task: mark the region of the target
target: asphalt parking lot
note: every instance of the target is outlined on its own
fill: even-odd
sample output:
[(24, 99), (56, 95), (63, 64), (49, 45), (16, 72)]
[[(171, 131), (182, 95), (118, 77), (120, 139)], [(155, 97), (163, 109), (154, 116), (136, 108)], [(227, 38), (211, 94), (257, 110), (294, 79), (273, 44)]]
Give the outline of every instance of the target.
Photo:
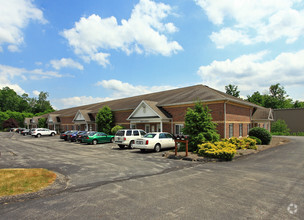
[(184, 166), (189, 165), (184, 162), (178, 162), (162, 158), (163, 151), (158, 153), (152, 152), (143, 153), (139, 150), (127, 149), (120, 149), (116, 144), (112, 143), (89, 145), (82, 143), (70, 142), (64, 141), (57, 136), (45, 136), (38, 138), (11, 133), (3, 137), (9, 140), (9, 144), (2, 144), (2, 147), (6, 150), (2, 150), (2, 158), (4, 163), (0, 163), (2, 168), (7, 167), (15, 168), (22, 167), (30, 167), (28, 168), (40, 167), (52, 170), (65, 175), (68, 179), (68, 187), (83, 186), (98, 182), (127, 179), (156, 174)]
[(202, 163), (167, 159), (162, 157), (162, 153), (141, 153), (140, 151), (127, 149), (121, 150), (114, 144), (89, 145), (63, 142), (58, 136), (37, 138), (23, 137), (16, 134), (0, 133), (0, 168), (39, 167), (46, 168), (61, 174), (64, 178), (63, 188), (34, 197), (26, 197), (19, 201), (15, 201), (0, 203), (0, 216), (4, 219), (168, 219), (301, 219), (304, 215), (304, 158), (304, 137), (294, 137), (290, 143), (230, 162), (210, 163)]

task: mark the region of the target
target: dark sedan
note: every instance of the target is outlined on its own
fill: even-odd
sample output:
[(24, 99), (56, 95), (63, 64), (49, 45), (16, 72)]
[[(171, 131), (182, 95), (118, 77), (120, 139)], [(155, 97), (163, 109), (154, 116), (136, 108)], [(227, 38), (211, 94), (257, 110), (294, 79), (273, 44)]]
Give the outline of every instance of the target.
[(68, 139), (68, 135), (76, 131), (67, 131), (65, 132), (60, 134), (60, 139), (64, 139), (62, 140), (67, 141)]
[(78, 133), (79, 134), (83, 132), (84, 131), (77, 131), (73, 132), (69, 134), (68, 135), (67, 140), (71, 142), (76, 142), (77, 140)]
[(84, 131), (77, 134), (77, 141), (81, 143), (83, 143), (82, 139), (83, 139), (84, 136), (88, 134), (89, 131)]

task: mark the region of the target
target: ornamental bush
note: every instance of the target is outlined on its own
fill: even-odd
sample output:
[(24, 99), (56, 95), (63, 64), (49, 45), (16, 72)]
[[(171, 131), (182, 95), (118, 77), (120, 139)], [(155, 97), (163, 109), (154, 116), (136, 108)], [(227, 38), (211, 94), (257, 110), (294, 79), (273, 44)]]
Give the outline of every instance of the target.
[(249, 132), (249, 136), (253, 136), (259, 138), (262, 142), (263, 145), (267, 145), (270, 144), (271, 139), (272, 137), (269, 131), (263, 128), (257, 127), (250, 129)]
[(285, 121), (280, 119), (278, 120), (277, 121), (272, 123), (271, 128), (271, 133), (275, 135), (288, 135), (290, 134), (290, 130), (287, 125)]
[(232, 160), (234, 156), (236, 153), (236, 146), (233, 144), (226, 142), (221, 141), (221, 142), (210, 143), (210, 142), (198, 145), (197, 154), (202, 156), (215, 158), (227, 160)]
[(227, 142), (235, 145), (236, 147), (236, 149), (255, 149), (255, 150), (257, 149), (256, 145), (257, 141), (251, 138), (240, 138), (232, 137), (229, 139), (223, 139), (224, 142)]
[(111, 133), (115, 135), (117, 132), (117, 131), (122, 129), (125, 128), (119, 125), (117, 125), (115, 126), (111, 129)]
[(262, 143), (262, 141), (258, 138), (253, 136), (249, 136), (249, 138), (256, 140), (256, 144), (259, 145), (263, 144)]

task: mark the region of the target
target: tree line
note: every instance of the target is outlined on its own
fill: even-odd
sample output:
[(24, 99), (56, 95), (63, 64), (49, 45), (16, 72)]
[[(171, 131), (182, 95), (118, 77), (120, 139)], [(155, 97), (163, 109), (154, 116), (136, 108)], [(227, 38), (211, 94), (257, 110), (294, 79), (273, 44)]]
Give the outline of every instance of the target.
[(38, 116), (49, 113), (55, 111), (50, 103), (48, 99), (49, 94), (46, 92), (40, 92), (37, 98), (35, 97), (31, 98), (28, 94), (25, 93), (20, 96), (12, 89), (8, 87), (3, 87), (0, 91), (0, 130), (4, 129), (3, 123), (9, 119), (13, 119), (17, 121), (19, 127), (24, 127), (24, 119), (28, 117)]
[[(258, 91), (254, 92), (252, 95), (248, 95), (246, 101), (268, 108), (276, 109), (295, 108), (304, 108), (304, 102), (298, 100), (294, 101), (293, 99), (289, 98), (289, 96), (283, 86), (280, 85), (280, 83), (276, 83), (278, 84), (272, 85), (269, 88), (268, 93), (264, 94), (262, 94)], [(226, 86), (225, 87), (226, 93), (233, 96), (240, 98), (240, 91), (238, 90), (238, 86), (230, 84)]]

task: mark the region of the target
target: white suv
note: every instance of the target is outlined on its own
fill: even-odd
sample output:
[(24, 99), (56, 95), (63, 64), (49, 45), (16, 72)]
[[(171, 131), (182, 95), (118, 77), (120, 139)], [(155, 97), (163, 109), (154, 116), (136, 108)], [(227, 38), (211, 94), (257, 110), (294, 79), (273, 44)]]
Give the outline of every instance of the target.
[(121, 130), (118, 130), (116, 134), (115, 135), (114, 139), (114, 143), (118, 144), (118, 146), (122, 149), (126, 146), (128, 146), (130, 148), (132, 148), (132, 146), (135, 142), (136, 139), (143, 137), (146, 133), (144, 130), (138, 129), (125, 129)]
[(58, 133), (54, 130), (52, 130), (45, 128), (36, 128), (31, 130), (31, 135), (36, 137), (47, 136), (53, 136), (57, 134)]

